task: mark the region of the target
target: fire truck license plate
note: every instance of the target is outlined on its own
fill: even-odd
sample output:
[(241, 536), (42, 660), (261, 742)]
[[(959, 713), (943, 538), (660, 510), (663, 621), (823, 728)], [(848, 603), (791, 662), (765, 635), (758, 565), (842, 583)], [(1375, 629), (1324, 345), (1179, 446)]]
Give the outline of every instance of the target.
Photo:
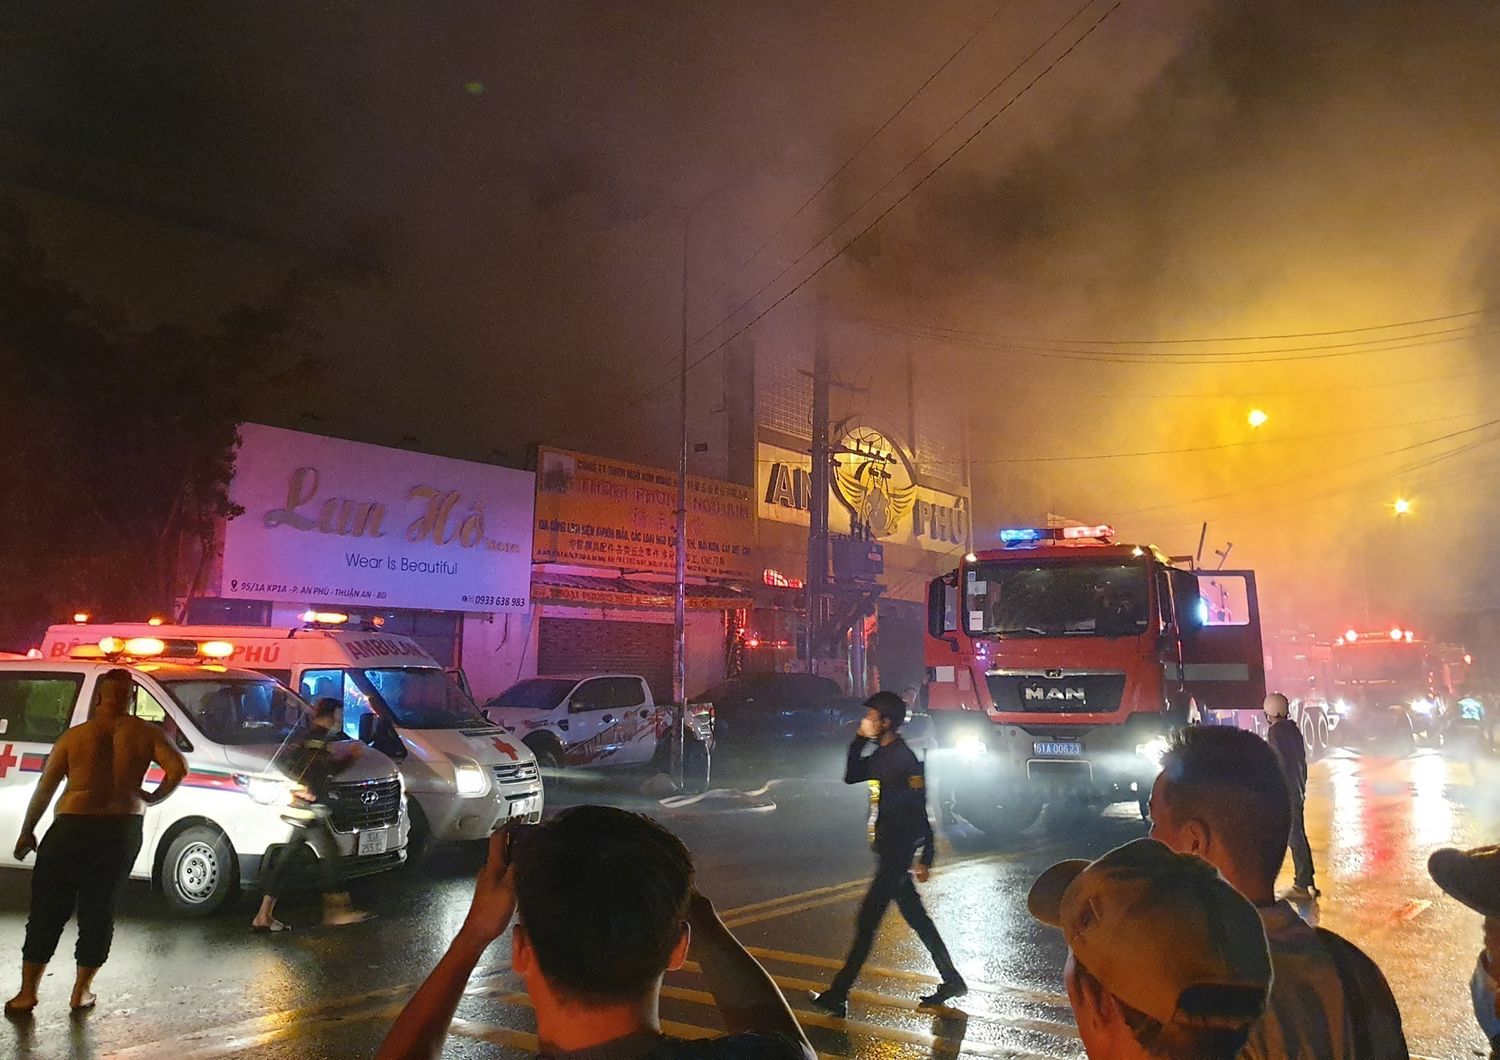
[(387, 832), (383, 831), (361, 832), (358, 838), (358, 855), (362, 856), (385, 853), (389, 842)]
[(1064, 742), (1034, 742), (1034, 753), (1043, 756), (1077, 757), (1082, 755), (1082, 746), (1080, 742), (1074, 741)]

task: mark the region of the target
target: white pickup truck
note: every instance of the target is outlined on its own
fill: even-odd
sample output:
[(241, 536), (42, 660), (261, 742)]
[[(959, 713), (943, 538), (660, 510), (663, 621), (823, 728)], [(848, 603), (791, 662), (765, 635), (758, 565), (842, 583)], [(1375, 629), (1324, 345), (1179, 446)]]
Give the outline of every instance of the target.
[[(491, 721), (520, 736), (544, 769), (578, 768), (649, 767), (659, 772), (670, 772), (674, 713), (672, 705), (656, 703), (647, 680), (638, 675), (618, 673), (580, 673), (542, 676), (520, 681), (486, 703), (482, 711)], [(713, 708), (693, 708), (687, 719), (684, 774), (689, 787), (706, 785), (713, 742)]]

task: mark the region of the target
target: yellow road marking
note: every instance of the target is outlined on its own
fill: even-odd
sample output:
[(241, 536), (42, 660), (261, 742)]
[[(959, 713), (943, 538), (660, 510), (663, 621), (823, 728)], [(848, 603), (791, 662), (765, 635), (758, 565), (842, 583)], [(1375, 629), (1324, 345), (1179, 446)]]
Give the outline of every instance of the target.
[(718, 914), (724, 919), (751, 913), (767, 908), (837, 891), (856, 890), (867, 887), (870, 883), (868, 876), (838, 884), (815, 888), (793, 894), (780, 896), (722, 911)]
[[(386, 1012), (386, 1007), (364, 1010), (371, 1002), (408, 995), (418, 984), (407, 983), (329, 1002), (297, 1008), (185, 1033), (155, 1042), (132, 1046), (104, 1054), (107, 1060), (138, 1060), (164, 1055), (199, 1058), (226, 1055), (282, 1038), (302, 1027), (309, 1027), (333, 1019), (363, 1020)], [(811, 889), (733, 908), (720, 914), (729, 926), (742, 926), (829, 905), (857, 895), (868, 885), (868, 877)], [(955, 859), (933, 871), (934, 878), (967, 867), (992, 863), (1017, 852), (1011, 851)], [(752, 954), (822, 967), (837, 968), (842, 963), (838, 960), (752, 948)], [(867, 966), (867, 974), (927, 983), (937, 983), (937, 977)], [(1010, 993), (1055, 1004), (1065, 1000), (1019, 988), (1008, 989), (975, 985), (974, 989), (1003, 995)], [(470, 981), (510, 972), (509, 965), (493, 964), (477, 970)], [(496, 987), (466, 987), (465, 997), (492, 994)]]
[[(821, 893), (825, 888), (787, 896), (782, 904), (775, 904), (744, 915), (734, 910), (720, 915), (727, 927), (734, 928), (824, 907), (853, 897), (870, 884), (868, 878), (853, 885), (843, 885), (834, 893)], [(953, 862), (932, 871), (931, 876), (935, 878), (966, 868), (994, 863), (1006, 855), (1000, 854), (976, 856)]]
[(535, 1053), (540, 1045), (535, 1033), (520, 1031), (500, 1025), (483, 1023), (455, 1017), (452, 1021), (450, 1029), (451, 1034)]
[[(970, 992), (981, 992), (1000, 997), (1016, 997), (1054, 1006), (1069, 1006), (1067, 996), (1018, 986), (1010, 986), (968, 981)], [(836, 970), (842, 967), (842, 960), (760, 947), (747, 947), (748, 952), (761, 959)], [(866, 964), (861, 971), (862, 975), (897, 979), (934, 986), (942, 981), (939, 976)]]
[[(914, 1045), (929, 1049), (968, 1053), (1011, 1060), (1022, 1060), (1036, 1055), (984, 1042), (967, 1042), (904, 1029), (831, 1016), (821, 1013), (796, 1009), (796, 1016), (801, 1024), (844, 1032), (852, 1032), (882, 1040)], [(715, 1005), (712, 995), (702, 991), (663, 986), (662, 996), (698, 1004)]]
[[(1078, 1038), (1075, 1026), (1045, 1020), (1006, 1015), (991, 1011), (973, 1012), (958, 1008), (966, 1016), (1059, 1037)], [(853, 988), (848, 995), (850, 1000), (882, 1007), (896, 1008), (941, 1018), (944, 1010), (922, 1007), (917, 999), (892, 996)], [(821, 991), (824, 984), (790, 977), (773, 976), (774, 981), (785, 990), (797, 992)]]
[(370, 1009), (361, 1008), (373, 1002), (403, 996), (415, 987), (405, 984), (318, 1005), (289, 1010), (181, 1034), (168, 1039), (124, 1048), (103, 1054), (105, 1060), (131, 1060), (169, 1055), (175, 1058), (205, 1058), (220, 1055), (232, 1055), (252, 1046), (284, 1037), (293, 1030), (325, 1023), (360, 1020), (389, 1011), (392, 1016), (404, 1005), (391, 1003)]

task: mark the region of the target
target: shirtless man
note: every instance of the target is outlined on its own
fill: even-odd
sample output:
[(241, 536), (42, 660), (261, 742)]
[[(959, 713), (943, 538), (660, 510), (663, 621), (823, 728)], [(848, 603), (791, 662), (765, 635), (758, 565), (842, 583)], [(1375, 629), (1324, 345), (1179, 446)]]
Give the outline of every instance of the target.
[[(186, 763), (160, 728), (127, 713), (134, 686), (128, 670), (112, 668), (97, 680), (90, 720), (65, 732), (55, 743), (28, 808), (14, 852), (18, 861), (34, 850), (38, 853), (23, 952), (22, 987), (4, 1006), (6, 1016), (27, 1016), (37, 1004), (37, 988), (63, 929), (76, 907), (78, 917), (77, 974), (71, 1000), (74, 1012), (88, 1011), (97, 1001), (89, 987), (108, 955), (113, 931), (113, 901), (141, 848), (143, 808), (162, 801), (176, 789), (187, 773)], [(68, 780), (52, 824), (39, 848), (33, 831), (63, 780)], [(140, 787), (153, 760), (166, 774), (153, 793)]]

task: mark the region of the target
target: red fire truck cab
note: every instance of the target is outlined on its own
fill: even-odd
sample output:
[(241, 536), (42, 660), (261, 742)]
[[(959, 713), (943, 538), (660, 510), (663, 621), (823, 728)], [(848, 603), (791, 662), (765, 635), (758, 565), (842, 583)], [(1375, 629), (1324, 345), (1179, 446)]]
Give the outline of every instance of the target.
[(1144, 808), (1169, 731), (1214, 711), (1258, 711), (1266, 690), (1254, 575), (1248, 571), (1194, 572), (1150, 546), (1117, 543), (1109, 526), (1004, 529), (999, 549), (980, 552), (930, 584), (926, 701), (940, 745), (930, 758), (941, 798), (980, 831), (1002, 833), (1026, 828), (1048, 802), (1079, 806), (1138, 800)]

